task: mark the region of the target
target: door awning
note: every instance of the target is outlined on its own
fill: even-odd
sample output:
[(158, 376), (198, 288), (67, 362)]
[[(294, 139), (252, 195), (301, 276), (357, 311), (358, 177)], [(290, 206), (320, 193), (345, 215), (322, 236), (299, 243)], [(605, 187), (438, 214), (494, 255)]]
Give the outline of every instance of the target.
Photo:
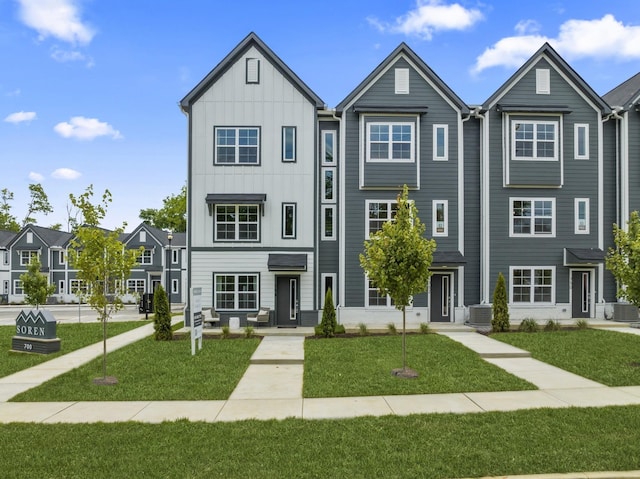
[(433, 255), (432, 267), (456, 267), (461, 265), (466, 264), (466, 260), (462, 254), (458, 251), (440, 251), (436, 250)]
[(517, 105), (499, 104), (495, 106), (498, 112), (513, 113), (547, 113), (570, 114), (572, 111), (568, 105)]
[(269, 254), (268, 259), (268, 271), (307, 271), (307, 254)]
[(206, 204), (263, 204), (266, 200), (266, 194), (260, 193), (248, 193), (235, 194), (224, 193), (220, 194), (207, 194), (206, 199)]
[(564, 261), (564, 266), (575, 265), (595, 265), (603, 262), (605, 258), (605, 253), (602, 249), (596, 248), (565, 248)]

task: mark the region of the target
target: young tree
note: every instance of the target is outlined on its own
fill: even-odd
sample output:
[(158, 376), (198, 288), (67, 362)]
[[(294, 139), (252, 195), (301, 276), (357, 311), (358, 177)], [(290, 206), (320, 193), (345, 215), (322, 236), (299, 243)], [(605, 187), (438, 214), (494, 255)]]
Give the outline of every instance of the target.
[(498, 332), (509, 331), (510, 327), (509, 313), (505, 278), (500, 271), (493, 294), (492, 313), (491, 323), (493, 332)]
[(324, 306), (321, 323), (320, 323), (322, 334), (326, 337), (333, 337), (335, 334), (335, 330), (337, 325), (336, 318), (336, 314), (331, 289), (329, 288), (326, 293), (325, 297)]
[(11, 215), (11, 206), (10, 202), (13, 201), (14, 193), (5, 188), (0, 191), (0, 230), (3, 230), (16, 232), (20, 231), (20, 226), (15, 216)]
[(146, 209), (140, 210), (139, 216), (143, 221), (156, 228), (170, 230), (174, 232), (186, 232), (186, 186), (183, 186), (179, 194), (166, 197), (163, 201), (163, 207), (159, 209)]
[(41, 184), (37, 183), (38, 184), (29, 184), (30, 199), (25, 216), (22, 223), (22, 227), (36, 222), (32, 215), (37, 213), (41, 213), (46, 215), (53, 212), (53, 209), (49, 202), (48, 198)]
[(640, 216), (638, 211), (633, 211), (628, 222), (626, 230), (614, 223), (613, 230), (615, 249), (610, 247), (606, 257), (606, 266), (614, 276), (618, 283), (618, 297), (627, 300), (632, 304), (640, 307)]
[(129, 276), (140, 250), (126, 249), (118, 237), (124, 232), (125, 225), (112, 231), (102, 229), (99, 224), (105, 217), (108, 205), (112, 200), (111, 193), (106, 189), (99, 204), (92, 204), (93, 188), (91, 184), (82, 195), (76, 197), (71, 193), (70, 198), (73, 205), (79, 209), (84, 219), (84, 224), (76, 229), (74, 237), (71, 242), (71, 253), (69, 257), (71, 266), (78, 271), (77, 276), (87, 288), (86, 300), (98, 314), (98, 318), (103, 324), (103, 378), (94, 382), (104, 384), (112, 384), (116, 382), (115, 378), (106, 378), (106, 355), (107, 323), (112, 314), (123, 308), (120, 287)]
[(162, 286), (158, 285), (155, 290), (153, 299), (155, 316), (154, 317), (154, 338), (158, 341), (167, 341), (172, 340), (173, 334), (171, 324), (171, 318), (167, 294)]
[(396, 308), (402, 311), (402, 342), (403, 366), (401, 370), (394, 370), (394, 374), (407, 377), (415, 377), (415, 371), (409, 370), (406, 365), (406, 306), (410, 304), (413, 296), (426, 290), (428, 281), (431, 274), (429, 270), (436, 247), (436, 241), (424, 237), (425, 225), (419, 220), (417, 208), (408, 197), (408, 186), (404, 185), (402, 192), (397, 198), (397, 213), (392, 220), (384, 223), (382, 229), (373, 234), (364, 244), (365, 250), (359, 257), (361, 266), (381, 294), (389, 295), (393, 300)]
[(25, 301), (29, 304), (35, 306), (37, 310), (41, 304), (45, 304), (47, 299), (55, 290), (55, 285), (48, 283), (48, 279), (46, 275), (40, 272), (41, 268), (41, 264), (39, 260), (34, 258), (28, 265), (27, 272), (20, 275), (20, 278), (25, 296)]

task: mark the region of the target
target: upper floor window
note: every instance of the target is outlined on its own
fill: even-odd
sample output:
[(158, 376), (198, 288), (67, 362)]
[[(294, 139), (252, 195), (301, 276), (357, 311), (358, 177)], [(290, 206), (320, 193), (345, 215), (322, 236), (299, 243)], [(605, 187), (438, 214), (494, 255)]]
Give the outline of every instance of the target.
[(410, 162), (414, 161), (414, 123), (374, 123), (372, 122), (367, 124), (367, 161), (379, 161)]
[(433, 159), (435, 160), (444, 161), (448, 160), (448, 125), (433, 125)]
[(246, 58), (246, 84), (256, 84), (260, 83), (260, 60), (256, 58)]
[(510, 267), (511, 277), (511, 303), (540, 303), (553, 304), (554, 300), (554, 268)]
[(292, 126), (282, 126), (282, 162), (296, 162), (296, 127)]
[(38, 259), (39, 255), (38, 251), (20, 251), (20, 264), (21, 266), (25, 266), (31, 264), (31, 262)]
[(511, 236), (555, 236), (555, 199), (539, 199), (513, 198), (510, 200), (511, 206)]
[(141, 230), (139, 234), (139, 240), (141, 243), (145, 243), (146, 241), (146, 231), (142, 230)]
[(574, 159), (589, 159), (589, 124), (574, 124)]
[(321, 161), (323, 165), (334, 165), (336, 162), (335, 151), (336, 153), (336, 131), (331, 130), (331, 131), (322, 131), (321, 156)]
[(433, 200), (433, 224), (432, 226), (433, 236), (448, 236), (448, 200)]
[(550, 94), (550, 69), (536, 69), (536, 94)]
[(152, 255), (153, 251), (150, 249), (145, 249), (142, 253), (138, 258), (138, 263), (147, 265), (152, 264)]
[(323, 175), (322, 192), (322, 202), (332, 203), (336, 201), (335, 192), (335, 178), (336, 168), (328, 167), (330, 168), (323, 168), (322, 171)]
[(512, 141), (513, 149), (512, 154), (514, 159), (531, 160), (558, 160), (558, 140), (557, 136), (558, 128), (558, 122), (552, 121), (539, 122), (529, 121), (512, 121)]
[(228, 205), (216, 205), (214, 232), (215, 241), (259, 241), (259, 213), (260, 209), (258, 205)]
[(59, 262), (61, 265), (66, 263), (66, 258), (65, 251), (61, 251), (63, 250), (59, 251)]
[(282, 238), (287, 239), (296, 239), (296, 203), (283, 203), (282, 208)]
[(178, 264), (179, 262), (180, 250), (175, 250), (175, 249), (171, 251), (172, 257), (172, 264)]
[(336, 233), (336, 207), (333, 205), (321, 205), (321, 235), (322, 233), (321, 239), (326, 241), (327, 240), (335, 240), (336, 238), (335, 231)]
[(575, 234), (589, 234), (589, 198), (575, 198)]
[(32, 244), (33, 242), (33, 232), (30, 231), (26, 233), (26, 241), (28, 244)]
[(259, 164), (259, 153), (260, 131), (258, 127), (215, 127), (215, 164), (230, 164), (253, 165)]
[(3, 253), (3, 263), (4, 265), (8, 265), (9, 263), (9, 252), (8, 250), (4, 250)]
[(395, 68), (395, 94), (409, 94), (409, 68)]
[(372, 234), (382, 229), (382, 225), (386, 222), (394, 218), (398, 207), (397, 201), (393, 200), (387, 201), (369, 201), (367, 205), (367, 219), (366, 238), (369, 239)]

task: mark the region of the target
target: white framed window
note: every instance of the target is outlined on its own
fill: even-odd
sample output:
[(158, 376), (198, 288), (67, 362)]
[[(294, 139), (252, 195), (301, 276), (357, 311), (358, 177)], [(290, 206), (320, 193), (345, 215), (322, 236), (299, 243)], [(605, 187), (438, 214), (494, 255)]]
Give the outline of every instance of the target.
[(296, 126), (282, 126), (282, 162), (296, 162)]
[(574, 124), (574, 159), (589, 159), (589, 124)]
[(59, 280), (58, 287), (58, 294), (65, 294), (65, 288), (66, 284), (64, 280)]
[(322, 232), (321, 239), (325, 241), (330, 240), (336, 240), (336, 207), (333, 205), (321, 205), (321, 223)]
[(259, 154), (260, 136), (260, 129), (257, 127), (215, 127), (215, 164), (222, 165), (258, 165), (260, 162)]
[(534, 160), (557, 161), (559, 157), (558, 152), (558, 127), (559, 123), (556, 121), (528, 121), (514, 120), (512, 123), (512, 158), (518, 160)]
[(433, 159), (436, 161), (448, 161), (448, 125), (442, 125), (434, 124), (433, 127)]
[(409, 94), (409, 73), (410, 73), (408, 68), (395, 68), (395, 94)]
[(214, 309), (221, 311), (225, 311), (254, 310), (258, 309), (258, 274), (242, 274), (225, 273), (223, 274), (214, 274)]
[(575, 234), (589, 234), (590, 230), (589, 211), (589, 198), (577, 198), (574, 200), (575, 210)]
[(137, 260), (139, 264), (148, 265), (149, 265), (153, 263), (153, 250), (149, 249), (144, 249), (144, 251), (138, 256), (138, 260)]
[(178, 264), (179, 262), (180, 250), (174, 249), (172, 249), (171, 252), (172, 260), (172, 264)]
[(139, 234), (139, 241), (142, 243), (146, 243), (146, 231), (142, 230), (141, 230)]
[(414, 123), (387, 123), (369, 122), (366, 127), (367, 129), (366, 160), (369, 162), (412, 162), (415, 160), (414, 143)]
[(448, 200), (433, 200), (432, 205), (432, 215), (433, 220), (432, 229), (432, 236), (448, 236)]
[(365, 239), (369, 239), (374, 233), (382, 229), (382, 225), (386, 222), (394, 218), (397, 211), (398, 205), (396, 200), (376, 201), (366, 200), (366, 216)]
[(379, 292), (374, 283), (365, 276), (367, 298), (366, 299), (366, 307), (381, 307), (390, 308), (395, 306), (393, 300), (390, 295), (385, 295)]
[(3, 294), (8, 295), (9, 293), (9, 287), (10, 281), (8, 280), (3, 280)]
[(510, 303), (515, 304), (555, 304), (555, 267), (532, 267), (512, 266), (510, 269)]
[(321, 155), (321, 161), (322, 165), (336, 165), (336, 142), (337, 134), (335, 130), (326, 130), (322, 132)]
[(336, 167), (329, 167), (327, 168), (322, 168), (322, 175), (323, 179), (321, 187), (322, 187), (322, 202), (335, 203), (336, 201), (335, 187)]
[(59, 251), (59, 263), (62, 265), (66, 264), (66, 255), (64, 250), (60, 250), (62, 251)]
[(24, 294), (22, 281), (17, 279), (13, 281), (13, 290), (15, 295), (22, 295)]
[(297, 222), (296, 205), (295, 203), (282, 203), (282, 239), (295, 239), (296, 237)]
[(550, 69), (536, 69), (536, 94), (550, 94)]
[(326, 295), (328, 290), (331, 288), (334, 307), (338, 305), (337, 296), (337, 273), (321, 273), (321, 288), (320, 309), (324, 309)]
[(256, 58), (246, 58), (246, 84), (258, 84), (260, 81), (260, 60)]
[(146, 290), (146, 283), (144, 279), (127, 279), (127, 293), (134, 293), (143, 294)]
[(510, 236), (515, 237), (529, 237), (534, 236), (555, 237), (555, 198), (510, 198)]
[(179, 290), (179, 280), (177, 279), (173, 279), (172, 277), (171, 284), (171, 294), (178, 294)]
[(259, 241), (260, 209), (259, 205), (228, 205), (216, 205), (216, 209), (214, 229), (215, 241), (250, 241), (254, 242)]
[(39, 256), (39, 252), (38, 251), (30, 250), (22, 250), (24, 251), (20, 251), (20, 264), (21, 266), (25, 266), (30, 265), (32, 261), (37, 260), (38, 260)]
[(3, 253), (3, 263), (4, 265), (8, 265), (9, 263), (9, 252), (8, 250), (4, 250)]
[(76, 279), (71, 279), (69, 283), (70, 287), (70, 292), (77, 295), (86, 295), (88, 292), (88, 287), (86, 283), (82, 280)]

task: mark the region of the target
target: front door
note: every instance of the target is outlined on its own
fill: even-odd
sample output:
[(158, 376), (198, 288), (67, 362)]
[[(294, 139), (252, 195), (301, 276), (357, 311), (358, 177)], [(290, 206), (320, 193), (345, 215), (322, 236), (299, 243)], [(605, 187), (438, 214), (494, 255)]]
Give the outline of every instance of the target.
[(298, 323), (299, 283), (299, 276), (277, 276), (276, 299), (276, 325), (279, 327), (296, 327)]
[(591, 271), (579, 270), (571, 272), (572, 284), (572, 318), (591, 318)]
[(161, 279), (162, 278), (153, 276), (150, 278), (151, 286), (151, 292), (154, 293), (156, 289), (162, 282), (161, 283)]
[(454, 321), (453, 312), (451, 308), (451, 298), (452, 276), (450, 273), (433, 273), (430, 279), (430, 310), (431, 316), (430, 320), (433, 322), (450, 322)]

